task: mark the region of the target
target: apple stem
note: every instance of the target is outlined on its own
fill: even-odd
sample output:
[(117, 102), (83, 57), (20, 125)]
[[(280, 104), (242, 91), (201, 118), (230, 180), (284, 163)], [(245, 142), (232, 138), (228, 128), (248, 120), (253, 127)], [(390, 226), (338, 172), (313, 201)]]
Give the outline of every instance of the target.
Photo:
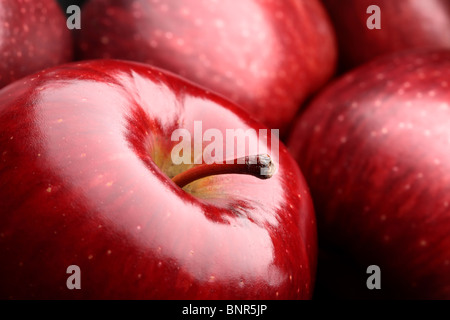
[(271, 178), (275, 171), (275, 166), (271, 158), (268, 154), (261, 154), (257, 155), (247, 156), (234, 159), (232, 163), (228, 161), (225, 163), (202, 164), (189, 169), (179, 174), (172, 178), (172, 181), (176, 183), (181, 188), (192, 182), (205, 177), (223, 174), (245, 174), (254, 176), (260, 179), (266, 179)]

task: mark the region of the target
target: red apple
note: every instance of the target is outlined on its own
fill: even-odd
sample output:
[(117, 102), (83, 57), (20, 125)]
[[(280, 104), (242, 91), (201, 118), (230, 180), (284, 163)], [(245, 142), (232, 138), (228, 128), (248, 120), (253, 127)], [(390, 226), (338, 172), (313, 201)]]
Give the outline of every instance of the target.
[(168, 0), (164, 1), (140, 0), (135, 1), (121, 0), (90, 0), (83, 7), (82, 18), (83, 24), (78, 43), (82, 58), (120, 58), (148, 63), (172, 71), (224, 96), (238, 104), (254, 118), (284, 133), (305, 98), (326, 83), (333, 73), (337, 54), (333, 30), (324, 9), (318, 0), (301, 1), (295, 0), (272, 1), (254, 0), (227, 1), (187, 0)]
[[(341, 251), (361, 266), (378, 265), (381, 269), (381, 294), (385, 297), (408, 298), (450, 298), (450, 51), (427, 51), (400, 53), (379, 59), (342, 77), (318, 96), (298, 119), (291, 135), (288, 145), (309, 183), (317, 213), (319, 237), (323, 248), (334, 248)], [(370, 276), (362, 273), (363, 282)]]
[[(450, 0), (403, 0), (399, 1), (385, 0), (322, 0), (333, 22), (338, 37), (340, 59), (342, 64), (341, 69), (346, 70), (369, 61), (378, 56), (408, 49), (433, 47), (444, 48), (450, 48)], [(380, 7), (380, 15), (381, 29), (369, 29), (366, 22), (375, 12), (370, 10), (367, 14), (367, 10), (372, 4)]]
[[(193, 181), (182, 189), (171, 179), (192, 170), (188, 164), (174, 165), (171, 153), (178, 142), (172, 140), (172, 133), (178, 129), (194, 130), (195, 122), (201, 121), (203, 130), (212, 129), (224, 133), (229, 129), (258, 130), (263, 127), (249, 118), (243, 111), (226, 100), (193, 85), (178, 77), (143, 64), (110, 60), (94, 60), (47, 69), (9, 85), (0, 92), (0, 257), (0, 298), (169, 299), (303, 299), (311, 298), (314, 282), (317, 249), (314, 211), (308, 189), (298, 166), (282, 144), (275, 151), (271, 142), (267, 149), (277, 170), (270, 179), (261, 180), (252, 176), (234, 174), (214, 175)], [(81, 289), (69, 290), (65, 284), (69, 276), (66, 271), (70, 265), (79, 266), (81, 276)], [(246, 146), (236, 147), (236, 156), (249, 156)], [(249, 143), (259, 143), (261, 137), (248, 135)], [(218, 165), (203, 164), (204, 173)]]
[(0, 88), (24, 76), (38, 71), (42, 69), (70, 61), (72, 57), (73, 46), (71, 33), (67, 27), (65, 17), (57, 2), (53, 0), (2, 0), (0, 3)]

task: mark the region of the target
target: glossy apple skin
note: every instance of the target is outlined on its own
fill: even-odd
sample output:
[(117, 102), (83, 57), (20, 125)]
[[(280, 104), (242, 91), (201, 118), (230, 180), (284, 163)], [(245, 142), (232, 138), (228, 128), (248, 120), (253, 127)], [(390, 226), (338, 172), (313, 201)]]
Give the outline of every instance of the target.
[(363, 273), (370, 264), (377, 264), (381, 269), (382, 297), (401, 298), (450, 298), (450, 55), (450, 51), (442, 50), (399, 54), (377, 60), (342, 77), (316, 98), (297, 121), (289, 141), (288, 146), (299, 164), (310, 186), (317, 214), (320, 247), (339, 250), (363, 266), (362, 282), (370, 276)]
[[(225, 175), (206, 178), (190, 184), (189, 193), (175, 185), (152, 160), (157, 158), (161, 169), (171, 165), (170, 151), (178, 141), (171, 141), (171, 134), (177, 127), (192, 130), (194, 121), (202, 121), (203, 130), (215, 127), (223, 132), (227, 129), (263, 128), (231, 103), (173, 75), (145, 65), (111, 60), (96, 60), (49, 69), (14, 83), (0, 91), (0, 232), (0, 298), (117, 299), (306, 299), (311, 297), (314, 283), (317, 248), (315, 217), (308, 188), (295, 161), (281, 143), (278, 157), (268, 149), (278, 169), (272, 178), (264, 180), (244, 175)], [(68, 290), (66, 285), (68, 265), (78, 265), (81, 270), (81, 290)], [(237, 156), (244, 156), (247, 150), (237, 150)]]
[(0, 88), (26, 75), (31, 74), (45, 68), (71, 61), (73, 57), (73, 40), (70, 32), (66, 25), (65, 17), (57, 2), (53, 0), (1, 0), (0, 6)]
[(254, 118), (272, 128), (280, 129), (282, 133), (286, 131), (302, 102), (313, 92), (325, 84), (334, 72), (337, 51), (334, 34), (326, 12), (318, 0), (303, 1), (293, 0), (276, 1), (246, 0), (237, 1), (173, 0), (160, 2), (148, 0), (129, 1), (125, 0), (92, 0), (83, 5), (83, 25), (78, 44), (82, 59), (99, 58), (118, 58), (148, 63), (176, 73), (222, 95), (238, 104)]
[[(340, 67), (341, 71), (345, 71), (369, 61), (379, 56), (409, 49), (416, 49), (433, 47), (442, 48), (450, 48), (450, 38), (448, 34), (450, 29), (450, 2), (446, 0), (403, 0), (399, 1), (383, 0), (322, 0), (327, 10), (335, 28), (339, 45)], [(366, 27), (367, 19), (372, 15), (365, 12), (370, 5), (376, 5), (380, 7), (381, 13), (381, 30), (371, 30)]]

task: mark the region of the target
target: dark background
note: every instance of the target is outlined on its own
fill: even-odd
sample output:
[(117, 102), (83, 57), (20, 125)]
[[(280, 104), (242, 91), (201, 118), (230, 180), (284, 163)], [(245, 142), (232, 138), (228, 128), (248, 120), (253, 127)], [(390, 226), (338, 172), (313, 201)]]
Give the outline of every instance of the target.
[(58, 2), (61, 6), (62, 7), (64, 12), (66, 12), (67, 7), (71, 5), (77, 5), (81, 7), (84, 2), (85, 4), (86, 0), (58, 0)]

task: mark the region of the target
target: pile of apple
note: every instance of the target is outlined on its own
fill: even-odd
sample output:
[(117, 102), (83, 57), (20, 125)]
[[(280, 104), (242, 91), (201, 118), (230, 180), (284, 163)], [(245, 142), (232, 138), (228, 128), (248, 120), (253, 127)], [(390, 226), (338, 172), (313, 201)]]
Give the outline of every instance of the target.
[[(450, 299), (450, 2), (446, 0), (236, 0), (87, 0), (83, 1), (3, 0), (0, 7), (0, 299), (280, 299), (343, 298)], [(228, 129), (267, 133), (271, 129), (279, 130), (281, 142), (272, 136), (266, 154), (254, 154), (244, 145), (231, 146), (236, 159), (246, 159), (246, 164), (174, 164), (172, 132), (182, 129), (196, 138), (198, 122), (203, 133), (213, 129), (225, 136)], [(69, 4), (81, 5), (80, 29), (69, 30), (64, 12)], [(372, 266), (377, 266), (378, 285), (374, 288), (368, 284)], [(272, 170), (270, 178), (254, 172), (264, 166)], [(260, 144), (262, 137), (249, 134), (248, 144)], [(212, 141), (204, 136), (199, 148), (206, 148)]]

